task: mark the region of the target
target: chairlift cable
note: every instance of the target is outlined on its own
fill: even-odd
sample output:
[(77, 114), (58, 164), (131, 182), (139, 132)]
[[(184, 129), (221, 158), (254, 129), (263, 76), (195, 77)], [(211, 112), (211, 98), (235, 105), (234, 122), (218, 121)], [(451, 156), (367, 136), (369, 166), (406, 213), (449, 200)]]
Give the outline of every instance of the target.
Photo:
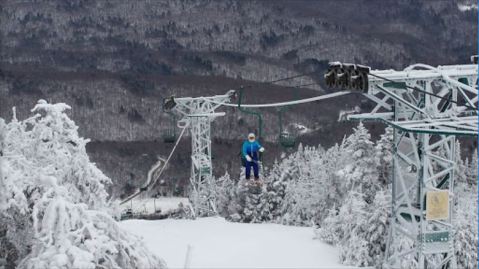
[[(285, 106), (294, 105), (313, 102), (317, 101), (336, 97), (344, 95), (351, 93), (351, 91), (341, 91), (339, 92), (331, 93), (309, 98), (308, 98), (292, 101), (274, 103), (256, 104), (241, 104), (241, 107), (259, 108), (278, 107)], [(237, 104), (214, 102), (214, 103), (226, 106), (233, 107), (238, 107), (238, 105)]]
[(318, 71), (311, 71), (313, 72), (303, 73), (305, 74), (300, 74), (292, 76), (282, 78), (266, 82), (263, 83), (273, 83), (287, 80), (301, 77), (308, 76), (317, 72)]
[(156, 183), (167, 166), (181, 139), (187, 129), (187, 126), (185, 126), (178, 137), (174, 146), (164, 164), (155, 178), (153, 182), (152, 180), (152, 176), (153, 177), (155, 173), (154, 172), (148, 173), (148, 177), (146, 183), (139, 189), (133, 194), (127, 197), (127, 198), (120, 202), (120, 205), (124, 204), (136, 197), (156, 184)]
[(316, 83), (311, 83), (296, 85), (291, 86), (289, 87), (298, 88), (308, 86), (317, 85), (319, 84), (315, 82)]

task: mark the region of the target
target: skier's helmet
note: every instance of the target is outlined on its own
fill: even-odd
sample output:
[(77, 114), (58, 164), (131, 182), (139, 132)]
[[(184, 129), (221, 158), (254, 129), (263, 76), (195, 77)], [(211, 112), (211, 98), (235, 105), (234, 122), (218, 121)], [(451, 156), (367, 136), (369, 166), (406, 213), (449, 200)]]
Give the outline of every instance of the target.
[(255, 134), (253, 133), (249, 133), (248, 136), (248, 140), (252, 142), (253, 141), (255, 140)]

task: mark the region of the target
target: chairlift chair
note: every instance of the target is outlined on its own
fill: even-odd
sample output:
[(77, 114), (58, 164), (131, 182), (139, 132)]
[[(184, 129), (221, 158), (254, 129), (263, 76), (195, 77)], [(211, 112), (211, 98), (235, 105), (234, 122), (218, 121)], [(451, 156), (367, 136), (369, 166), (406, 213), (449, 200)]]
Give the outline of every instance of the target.
[(170, 127), (165, 128), (162, 132), (162, 136), (164, 144), (165, 143), (173, 143), (175, 142), (177, 138), (177, 134), (175, 126), (176, 126), (176, 118), (172, 111), (171, 110), (175, 105), (173, 97), (169, 98), (164, 99), (163, 104), (163, 111), (168, 114), (171, 118), (171, 122)]
[[(283, 125), (283, 114), (288, 108), (286, 105), (285, 107), (281, 107), (277, 109), (278, 115), (278, 120), (279, 130), (278, 141), (281, 146), (286, 149), (289, 149), (295, 147), (297, 141), (297, 137), (296, 135), (291, 133), (284, 130)], [(297, 89), (294, 92), (294, 99), (297, 100), (299, 99)]]
[(279, 139), (280, 145), (284, 147), (285, 148), (293, 148), (296, 144), (296, 136), (293, 135), (287, 132), (281, 132), (279, 136)]
[(174, 143), (176, 140), (176, 130), (173, 128), (168, 128), (164, 130), (163, 129), (162, 137), (164, 142), (167, 143)]

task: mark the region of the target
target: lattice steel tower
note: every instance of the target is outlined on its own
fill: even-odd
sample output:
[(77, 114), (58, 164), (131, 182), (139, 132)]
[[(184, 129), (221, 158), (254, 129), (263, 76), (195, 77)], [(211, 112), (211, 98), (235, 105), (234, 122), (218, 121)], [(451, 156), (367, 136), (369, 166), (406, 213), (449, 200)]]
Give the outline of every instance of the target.
[(476, 64), (433, 67), (421, 64), (413, 65), (401, 71), (387, 70), (370, 71), (367, 67), (349, 64), (331, 63), (329, 71), (325, 76), (327, 84), (334, 88), (345, 88), (360, 91), (377, 105), (369, 113), (348, 115), (348, 119), (365, 120), (378, 120), (394, 127), (394, 146), (392, 188), (392, 207), (386, 252), (383, 265), (384, 268), (404, 268), (403, 261), (415, 261), (418, 268), (457, 268), (454, 248), (454, 185), (456, 165), (456, 135), (478, 136), (477, 95), (477, 85), (478, 69)]
[(179, 128), (189, 128), (191, 136), (192, 145), (190, 182), (191, 184), (190, 199), (192, 203), (195, 216), (206, 216), (216, 214), (216, 209), (214, 193), (210, 190), (214, 190), (215, 184), (212, 174), (211, 147), (211, 122), (217, 117), (226, 115), (224, 112), (214, 112), (224, 103), (229, 103), (235, 91), (229, 91), (227, 94), (208, 97), (201, 97), (169, 98), (164, 100), (164, 110), (176, 112), (183, 117), (178, 121)]

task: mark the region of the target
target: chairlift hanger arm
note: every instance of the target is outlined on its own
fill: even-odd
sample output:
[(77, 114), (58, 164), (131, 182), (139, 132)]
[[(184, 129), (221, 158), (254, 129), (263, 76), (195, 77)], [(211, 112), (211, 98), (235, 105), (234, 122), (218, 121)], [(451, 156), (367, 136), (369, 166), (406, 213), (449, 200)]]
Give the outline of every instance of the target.
[(263, 122), (261, 113), (255, 111), (244, 109), (242, 104), (243, 92), (243, 88), (241, 88), (239, 94), (238, 102), (237, 106), (240, 111), (245, 113), (248, 114), (256, 116), (258, 119), (258, 138), (262, 138), (262, 126)]

